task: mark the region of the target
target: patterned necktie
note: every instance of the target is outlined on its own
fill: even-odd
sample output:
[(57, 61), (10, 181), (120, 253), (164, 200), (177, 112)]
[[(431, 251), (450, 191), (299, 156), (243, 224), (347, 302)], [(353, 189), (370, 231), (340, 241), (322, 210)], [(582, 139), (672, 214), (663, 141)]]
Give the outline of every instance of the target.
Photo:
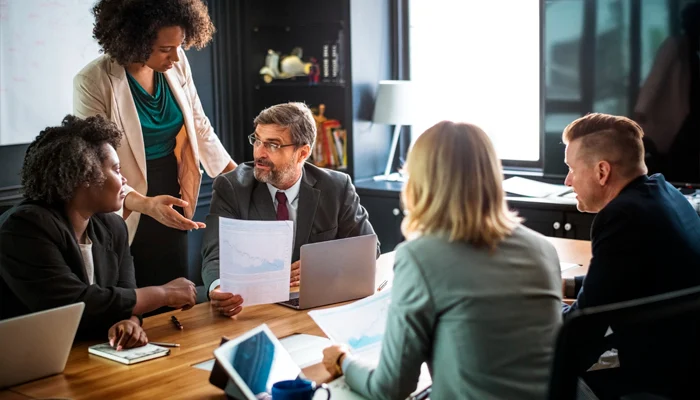
[(275, 196), (278, 203), (276, 217), (277, 220), (289, 220), (289, 214), (287, 204), (287, 198), (284, 192), (278, 191)]

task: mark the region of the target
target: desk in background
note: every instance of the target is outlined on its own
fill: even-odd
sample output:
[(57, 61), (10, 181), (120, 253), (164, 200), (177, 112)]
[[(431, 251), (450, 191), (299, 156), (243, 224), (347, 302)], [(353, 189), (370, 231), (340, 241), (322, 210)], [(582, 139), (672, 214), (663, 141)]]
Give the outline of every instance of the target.
[[(543, 198), (507, 197), (506, 199), (510, 208), (516, 210), (525, 221), (524, 225), (548, 237), (557, 237), (584, 240), (590, 240), (590, 229), (595, 214), (581, 213), (576, 208), (575, 200), (567, 198)], [(404, 214), (400, 202), (400, 193), (403, 182), (377, 181), (367, 179), (355, 181), (355, 185), (362, 205), (367, 209), (370, 221), (380, 240), (382, 252), (392, 251), (404, 239), (400, 227)]]
[[(324, 336), (322, 332), (305, 311), (298, 311), (278, 305), (262, 305), (245, 308), (234, 320), (222, 317), (206, 303), (202, 303), (187, 311), (176, 311), (155, 316), (145, 319), (144, 324), (149, 340), (180, 343), (182, 347), (172, 349), (169, 356), (129, 366), (88, 354), (88, 347), (98, 342), (83, 342), (76, 344), (72, 350), (64, 373), (10, 388), (10, 391), (0, 392), (0, 400), (15, 400), (52, 397), (81, 399), (86, 398), (111, 399), (118, 398), (225, 399), (223, 391), (208, 383), (209, 372), (194, 368), (194, 365), (212, 358), (222, 336), (235, 337), (263, 323), (267, 324), (277, 337), (284, 337), (296, 333), (303, 333)], [(580, 267), (564, 271), (563, 276), (585, 274), (590, 256), (590, 242), (573, 240), (550, 238), (559, 253), (561, 261), (584, 264)], [(376, 283), (391, 279), (394, 253), (382, 254), (378, 261)], [(318, 382), (327, 381), (331, 378), (319, 363), (304, 369), (306, 375)], [(182, 331), (174, 329), (170, 319), (170, 315), (176, 315), (184, 327)]]

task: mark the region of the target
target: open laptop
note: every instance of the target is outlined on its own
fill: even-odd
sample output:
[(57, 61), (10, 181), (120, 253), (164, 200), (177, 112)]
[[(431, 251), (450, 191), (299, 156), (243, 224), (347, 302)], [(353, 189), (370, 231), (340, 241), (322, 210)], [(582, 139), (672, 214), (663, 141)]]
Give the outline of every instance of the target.
[(12, 386), (32, 380), (59, 373), (64, 370), (77, 330), (85, 306), (83, 302), (73, 304), (0, 321), (0, 366), (0, 388)]
[(298, 292), (290, 293), (290, 300), (279, 304), (300, 310), (357, 299), (371, 295), (375, 290), (377, 238), (375, 234), (302, 245), (300, 251), (301, 268), (300, 277), (301, 286)]
[[(255, 400), (271, 398), (272, 386), (275, 382), (304, 378), (302, 371), (265, 323), (233, 339), (229, 340), (214, 351), (215, 358), (226, 372), (230, 379), (225, 389), (226, 394), (234, 399)], [(342, 377), (328, 384), (334, 400), (364, 400), (362, 397), (348, 389)], [(320, 393), (321, 399), (326, 399), (325, 393)]]

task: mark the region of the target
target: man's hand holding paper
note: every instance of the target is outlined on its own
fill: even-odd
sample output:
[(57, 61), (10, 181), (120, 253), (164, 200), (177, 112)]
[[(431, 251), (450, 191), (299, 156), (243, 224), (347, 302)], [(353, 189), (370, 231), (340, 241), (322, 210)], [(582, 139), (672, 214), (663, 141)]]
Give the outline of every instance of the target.
[(211, 300), (210, 304), (221, 314), (228, 317), (233, 317), (242, 311), (243, 298), (239, 295), (235, 295), (231, 293), (222, 292), (219, 286), (212, 290), (209, 295)]
[(297, 261), (291, 264), (290, 286), (291, 287), (299, 287), (300, 285), (300, 266), (301, 268), (300, 260), (297, 260)]

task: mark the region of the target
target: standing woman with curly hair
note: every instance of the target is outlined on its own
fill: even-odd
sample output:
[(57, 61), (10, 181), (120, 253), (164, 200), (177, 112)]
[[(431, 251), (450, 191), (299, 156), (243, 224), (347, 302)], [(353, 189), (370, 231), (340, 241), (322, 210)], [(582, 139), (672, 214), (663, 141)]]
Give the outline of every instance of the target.
[(189, 308), (195, 304), (196, 291), (193, 283), (181, 277), (160, 287), (136, 288), (133, 261), (129, 250), (127, 229), (122, 218), (114, 213), (122, 206), (126, 181), (122, 175), (116, 151), (123, 135), (114, 124), (99, 116), (82, 119), (67, 115), (60, 126), (46, 128), (28, 147), (21, 172), (25, 200), (5, 213), (0, 220), (0, 320), (79, 302), (85, 302), (85, 308), (79, 327), (80, 337), (103, 337), (106, 333), (115, 347), (132, 347), (145, 344), (147, 339), (140, 325), (139, 315), (162, 307)]
[(103, 115), (118, 125), (125, 132), (123, 143), (117, 150), (122, 166), (122, 172), (129, 182), (121, 212), (127, 224), (136, 271), (136, 282), (139, 287), (162, 284), (175, 278), (188, 276), (187, 230), (205, 228), (203, 223), (192, 221), (201, 183), (200, 163), (211, 178), (237, 167), (221, 144), (202, 108), (183, 48), (202, 48), (211, 40), (214, 30), (205, 4), (200, 0), (99, 0), (92, 10), (95, 17), (94, 35), (105, 54), (84, 67), (74, 79), (74, 113), (79, 116)]

